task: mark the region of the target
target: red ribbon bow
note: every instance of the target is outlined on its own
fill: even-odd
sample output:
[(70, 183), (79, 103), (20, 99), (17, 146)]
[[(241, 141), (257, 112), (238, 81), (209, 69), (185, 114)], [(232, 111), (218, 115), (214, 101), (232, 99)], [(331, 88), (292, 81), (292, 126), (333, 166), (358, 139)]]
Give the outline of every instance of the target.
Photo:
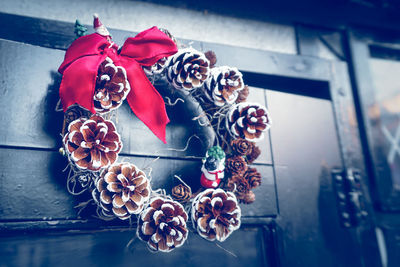
[(58, 70), (63, 76), (60, 88), (60, 96), (64, 111), (65, 112), (70, 105), (78, 104), (95, 114), (93, 99), (98, 69), (99, 65), (108, 57), (111, 58), (115, 65), (124, 67), (126, 71), (128, 80), (130, 84), (131, 89), (127, 97), (128, 104), (139, 119), (160, 139), (165, 143), (166, 125), (169, 121), (165, 108), (163, 99), (147, 78), (141, 66), (150, 66), (156, 63), (160, 59), (175, 54), (177, 50), (176, 44), (167, 36), (155, 27), (153, 27), (140, 33), (133, 38), (131, 37), (126, 40), (119, 54), (118, 51), (118, 46), (108, 40), (107, 37), (95, 33), (81, 37), (74, 41), (68, 49), (65, 55), (64, 61), (61, 65)]

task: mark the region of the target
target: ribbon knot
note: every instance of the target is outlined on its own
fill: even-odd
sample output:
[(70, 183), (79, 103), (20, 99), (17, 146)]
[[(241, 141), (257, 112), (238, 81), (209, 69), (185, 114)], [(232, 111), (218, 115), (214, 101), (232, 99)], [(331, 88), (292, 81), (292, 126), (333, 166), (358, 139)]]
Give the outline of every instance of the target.
[(153, 27), (140, 33), (133, 38), (131, 37), (126, 40), (120, 52), (118, 54), (118, 46), (110, 41), (109, 37), (102, 36), (96, 33), (80, 37), (71, 44), (67, 51), (63, 62), (59, 68), (59, 72), (63, 75), (62, 81), (60, 87), (60, 98), (65, 112), (72, 104), (77, 104), (95, 113), (93, 98), (94, 94), (98, 69), (99, 65), (108, 57), (113, 61), (115, 65), (122, 66), (126, 70), (127, 76), (131, 89), (126, 99), (130, 107), (137, 117), (160, 139), (165, 143), (166, 125), (169, 121), (168, 117), (166, 113), (164, 101), (158, 92), (149, 81), (141, 66), (150, 66), (156, 63), (160, 59), (175, 54), (177, 50), (176, 44), (167, 36), (155, 27)]

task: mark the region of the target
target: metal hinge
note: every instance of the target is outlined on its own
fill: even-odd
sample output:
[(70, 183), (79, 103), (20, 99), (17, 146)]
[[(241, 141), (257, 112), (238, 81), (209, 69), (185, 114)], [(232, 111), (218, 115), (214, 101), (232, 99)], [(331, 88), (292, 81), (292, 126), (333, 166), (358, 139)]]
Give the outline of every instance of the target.
[(368, 214), (365, 208), (365, 201), (364, 196), (362, 191), (361, 180), (361, 176), (359, 171), (351, 169), (346, 170), (338, 169), (333, 169), (332, 172), (333, 183), (335, 189), (340, 222), (341, 226), (347, 228), (356, 227), (361, 224)]

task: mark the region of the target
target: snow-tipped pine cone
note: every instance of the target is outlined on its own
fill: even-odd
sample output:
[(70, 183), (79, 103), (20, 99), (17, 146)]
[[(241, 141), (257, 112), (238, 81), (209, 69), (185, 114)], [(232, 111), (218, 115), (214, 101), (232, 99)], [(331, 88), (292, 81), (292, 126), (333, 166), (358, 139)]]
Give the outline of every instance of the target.
[(238, 204), (236, 196), (231, 192), (223, 191), (225, 190), (219, 188), (217, 189), (208, 189), (197, 195), (192, 204), (191, 216), (193, 225), (197, 230), (200, 236), (210, 241), (217, 240), (221, 242), (225, 241), (228, 236), (234, 231), (240, 228), (241, 210)]
[(177, 89), (191, 90), (195, 88), (201, 87), (207, 78), (209, 74), (209, 62), (204, 54), (192, 48), (186, 48), (179, 50), (174, 56), (169, 57), (167, 71), (167, 78), (170, 83)]
[(141, 240), (145, 241), (151, 250), (156, 251), (169, 252), (175, 248), (182, 246), (187, 238), (188, 234), (187, 224), (188, 216), (181, 204), (175, 201), (174, 201), (158, 197), (151, 200), (150, 205), (140, 214), (138, 222), (137, 235)]
[(104, 170), (96, 181), (96, 187), (92, 192), (92, 196), (101, 209), (101, 213), (106, 217), (117, 217), (123, 220), (128, 219), (133, 214), (139, 214), (143, 209), (145, 203), (147, 203), (150, 197), (150, 182), (143, 171), (139, 170), (135, 165), (128, 163), (117, 163)]
[(206, 93), (216, 106), (222, 106), (226, 104), (233, 104), (237, 100), (239, 93), (244, 87), (244, 85), (242, 77), (242, 73), (235, 67), (222, 66), (210, 69), (210, 74), (208, 78), (205, 83), (204, 90), (205, 88)]
[(94, 101), (94, 108), (97, 112), (101, 113), (105, 113), (115, 109), (119, 107), (128, 94), (130, 90), (130, 85), (127, 79), (126, 71), (123, 67), (119, 66), (115, 66), (112, 60), (107, 57), (100, 65), (98, 70), (98, 74), (96, 80), (95, 92), (93, 97)]
[(111, 121), (103, 119), (101, 116), (93, 115), (89, 119), (81, 118), (74, 121), (69, 124), (67, 131), (63, 139), (65, 150), (71, 160), (78, 168), (86, 170), (95, 171), (105, 168), (112, 164), (117, 160), (118, 154), (122, 148), (122, 143), (114, 125)]
[(228, 112), (226, 122), (226, 128), (234, 138), (243, 138), (249, 141), (256, 142), (263, 139), (265, 131), (269, 129), (271, 123), (269, 113), (265, 107), (257, 103), (249, 103), (246, 102), (233, 105)]

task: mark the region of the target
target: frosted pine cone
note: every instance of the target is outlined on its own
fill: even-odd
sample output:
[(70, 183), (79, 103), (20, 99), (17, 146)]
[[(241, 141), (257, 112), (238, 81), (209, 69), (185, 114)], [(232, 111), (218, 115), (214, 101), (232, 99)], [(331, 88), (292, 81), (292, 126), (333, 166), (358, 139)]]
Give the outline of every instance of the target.
[(180, 50), (174, 55), (169, 58), (167, 70), (167, 79), (176, 89), (180, 89), (191, 90), (195, 88), (201, 87), (207, 78), (209, 74), (209, 62), (204, 54), (192, 48), (186, 48)]
[(194, 200), (192, 206), (191, 216), (193, 224), (196, 228), (200, 236), (211, 241), (216, 240), (222, 242), (234, 231), (240, 228), (241, 210), (239, 206), (235, 195), (231, 192), (227, 192), (219, 188), (217, 189), (208, 189), (200, 193)]
[(96, 171), (107, 167), (115, 162), (119, 153), (122, 148), (122, 144), (113, 122), (104, 119), (98, 115), (94, 115), (88, 119), (81, 118), (69, 123), (68, 130), (63, 139), (63, 143), (66, 151), (71, 161), (80, 169), (87, 169), (92, 171)]
[(152, 200), (149, 207), (147, 208), (140, 214), (138, 222), (137, 234), (140, 239), (146, 242), (150, 249), (156, 251), (169, 252), (175, 248), (182, 246), (187, 238), (188, 234), (187, 224), (188, 216), (182, 205), (175, 201), (170, 200), (157, 197)]
[(245, 102), (233, 105), (227, 114), (226, 125), (227, 129), (233, 137), (238, 138), (243, 138), (249, 141), (255, 142), (261, 140), (264, 136), (264, 132), (270, 128), (270, 117), (268, 112), (266, 108), (260, 104), (254, 103), (249, 103)]
[(110, 167), (102, 172), (96, 183), (96, 188), (92, 191), (92, 195), (97, 204), (100, 206), (102, 214), (107, 217), (117, 217), (123, 220), (128, 219), (133, 214), (139, 214), (143, 209), (144, 204), (148, 202), (150, 195), (150, 182), (147, 178), (144, 172), (139, 169), (134, 165), (129, 163), (120, 163), (109, 166)]
[(242, 78), (242, 73), (238, 69), (234, 67), (223, 66), (221, 67), (215, 67), (210, 70), (210, 74), (205, 84), (205, 88), (206, 92), (216, 106), (222, 106), (227, 103), (228, 104), (233, 104), (237, 100), (239, 93), (244, 87), (243, 79)]
[(120, 66), (115, 66), (112, 60), (108, 57), (100, 64), (98, 71), (94, 96), (94, 107), (96, 112), (103, 113), (108, 112), (119, 107), (128, 94), (130, 90), (130, 86), (127, 77), (126, 72), (124, 68)]

